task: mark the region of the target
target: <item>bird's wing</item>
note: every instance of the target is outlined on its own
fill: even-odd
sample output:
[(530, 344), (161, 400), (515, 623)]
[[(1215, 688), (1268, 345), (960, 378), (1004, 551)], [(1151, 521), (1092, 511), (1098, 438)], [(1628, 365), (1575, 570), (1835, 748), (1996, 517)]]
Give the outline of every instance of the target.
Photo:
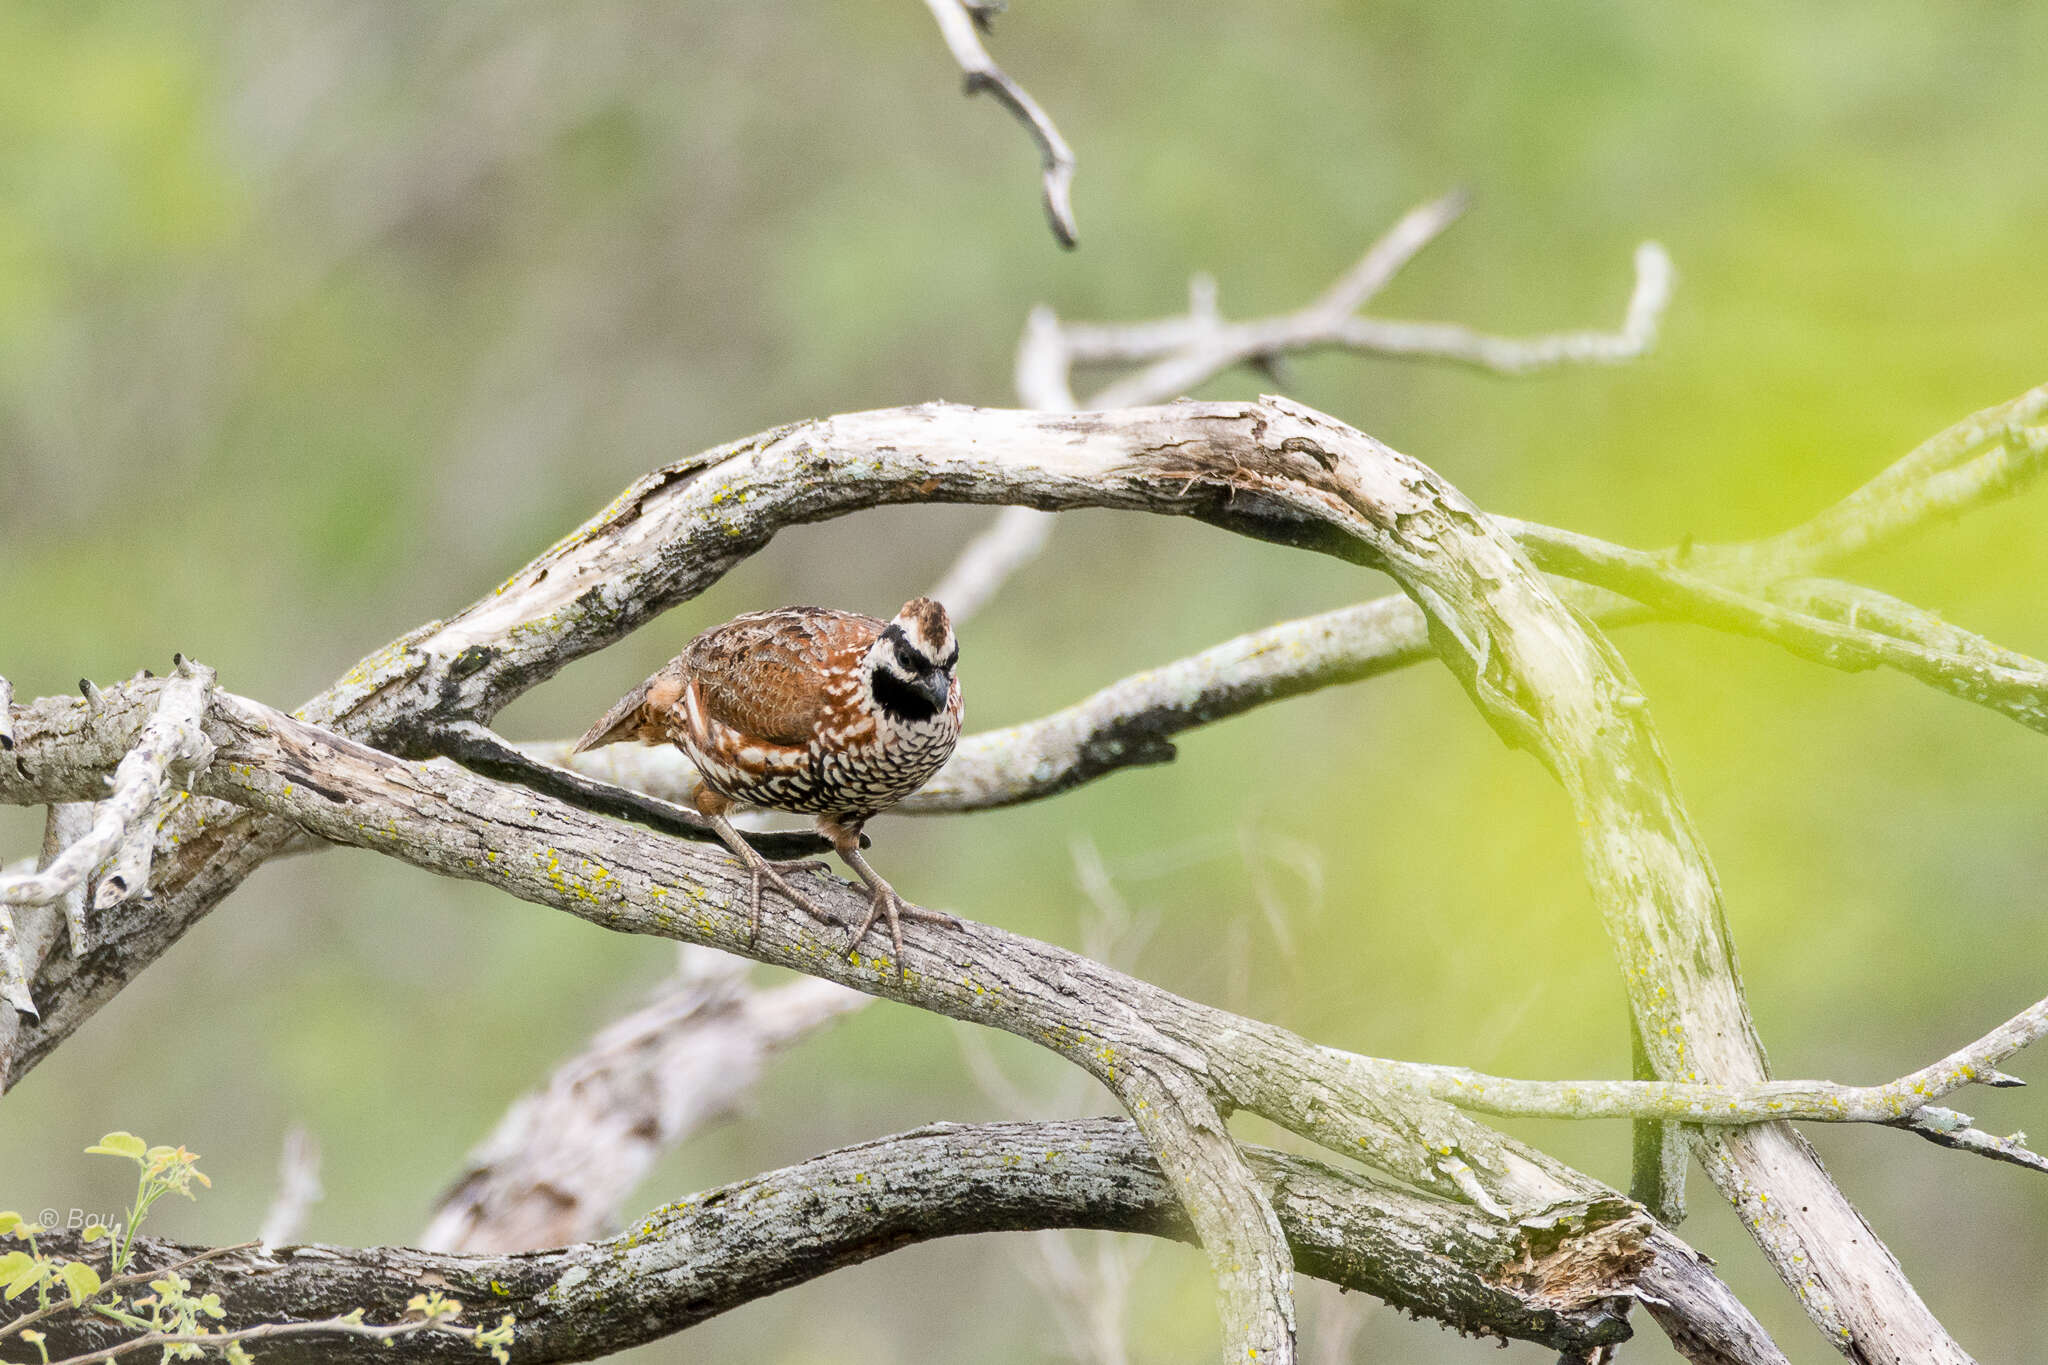
[(807, 744), (831, 700), (827, 681), (854, 668), (888, 623), (865, 615), (815, 607), (793, 607), (744, 615), (699, 635), (686, 649), (680, 661), (708, 716), (760, 741), (789, 745)]

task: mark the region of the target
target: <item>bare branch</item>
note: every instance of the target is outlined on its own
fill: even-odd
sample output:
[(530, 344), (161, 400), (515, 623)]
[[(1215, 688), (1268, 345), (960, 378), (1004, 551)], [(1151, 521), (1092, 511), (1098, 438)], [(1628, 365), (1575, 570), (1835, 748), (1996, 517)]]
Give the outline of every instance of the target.
[(1702, 547), (1702, 555), (1710, 566), (1722, 567), (1733, 577), (1766, 582), (1803, 572), (1822, 561), (1880, 548), (1935, 520), (1953, 517), (1985, 502), (2007, 495), (2039, 476), (2048, 448), (2048, 383), (1976, 413), (1933, 436), (1844, 499), (1806, 523), (1755, 545), (1729, 548)]
[[(1771, 1081), (1749, 1086), (1721, 1086), (1649, 1081), (1538, 1081), (1500, 1078), (1457, 1067), (1362, 1058), (1357, 1063), (1373, 1071), (1377, 1082), (1405, 1080), (1429, 1095), (1468, 1110), (1500, 1116), (1582, 1119), (1646, 1118), (1719, 1126), (1787, 1120), (1876, 1123), (1912, 1126), (1912, 1120), (1939, 1100), (1969, 1085), (2009, 1087), (2024, 1083), (1997, 1070), (1997, 1064), (2048, 1035), (2048, 999), (2041, 1000), (1973, 1042), (1934, 1063), (1885, 1084), (1857, 1087), (1816, 1080)], [(1937, 1125), (1952, 1131), (1958, 1124)]]
[(385, 1345), (424, 1333), (447, 1333), (468, 1341), (474, 1332), (435, 1321), (418, 1320), (387, 1324), (367, 1324), (351, 1314), (341, 1314), (315, 1321), (259, 1323), (251, 1326), (193, 1332), (148, 1332), (61, 1359), (53, 1365), (89, 1365), (142, 1351), (163, 1351), (185, 1347), (223, 1348), (236, 1343), (316, 1336), (334, 1336), (358, 1339)]
[(1003, 508), (962, 550), (930, 595), (945, 604), (956, 625), (976, 615), (1016, 571), (1037, 558), (1050, 536), (1054, 520), (1053, 514), (1026, 507)]
[(869, 1003), (870, 997), (813, 978), (758, 992), (747, 985), (745, 960), (706, 948), (684, 947), (681, 968), (646, 1007), (607, 1026), (582, 1052), (558, 1069), (543, 1088), (522, 1098), (471, 1156), (468, 1170), (442, 1198), (418, 1245), (432, 1250), (514, 1252), (589, 1240), (611, 1229), (657, 1159), (684, 1139), (736, 1112), (771, 1055), (824, 1024)]
[[(1657, 243), (1645, 242), (1635, 252), (1635, 283), (1621, 327), (1613, 332), (1564, 332), (1529, 338), (1497, 337), (1455, 324), (1387, 320), (1332, 312), (1329, 300), (1343, 301), (1345, 280), (1330, 294), (1289, 315), (1234, 324), (1191, 322), (1185, 347), (1098, 391), (1086, 405), (1093, 410), (1133, 406), (1179, 396), (1232, 366), (1297, 353), (1334, 349), (1401, 358), (1447, 361), (1503, 374), (1519, 375), (1567, 364), (1614, 364), (1637, 358), (1651, 349), (1676, 276), (1668, 257)], [(1095, 345), (1091, 354), (1108, 355), (1107, 334), (1084, 338)], [(1407, 219), (1390, 235), (1400, 238)], [(1360, 267), (1373, 263), (1371, 252)]]
[[(33, 980), (54, 949), (70, 906), (44, 905), (23, 907), (12, 919), (0, 911), (0, 952), (13, 952), (29, 979)], [(51, 818), (47, 823), (43, 857), (0, 868), (0, 877), (21, 876), (35, 871), (83, 833), (90, 806), (84, 803), (62, 803), (51, 806)], [(0, 1007), (0, 1091), (14, 1065), (18, 1038), (25, 1016), (10, 1008)], [(66, 895), (82, 899), (82, 887)]]
[(288, 1132), (281, 1150), (277, 1190), (265, 1215), (259, 1236), (263, 1245), (278, 1246), (297, 1240), (309, 1210), (325, 1196), (320, 1177), (321, 1155), (320, 1146), (310, 1130), (302, 1125), (294, 1125)]
[[(611, 1241), (514, 1256), (461, 1256), (399, 1248), (251, 1248), (189, 1268), (195, 1292), (218, 1292), (230, 1314), (223, 1326), (325, 1317), (360, 1306), (373, 1318), (395, 1315), (425, 1280), (475, 1305), (516, 1315), (515, 1357), (529, 1365), (592, 1358), (663, 1337), (755, 1299), (906, 1244), (974, 1232), (1081, 1226), (1192, 1240), (1180, 1199), (1129, 1120), (1097, 1119), (1052, 1123), (937, 1125), (845, 1149), (668, 1204)], [(1625, 1339), (1628, 1301), (1655, 1294), (1664, 1312), (1700, 1341), (1738, 1343), (1734, 1352), (1689, 1357), (1722, 1365), (1782, 1365), (1783, 1358), (1694, 1253), (1623, 1201), (1561, 1207), (1551, 1221), (1526, 1226), (1500, 1223), (1464, 1207), (1351, 1175), (1321, 1163), (1254, 1148), (1246, 1153), (1260, 1188), (1277, 1212), (1298, 1269), (1466, 1331), (1511, 1336), (1566, 1351)], [(474, 1360), (466, 1344), (421, 1336), (386, 1348), (323, 1342), (323, 1360)], [(66, 1315), (51, 1326), (52, 1341), (65, 1351), (98, 1344), (108, 1328)], [(141, 1254), (149, 1264), (174, 1259), (190, 1249), (142, 1238)], [(281, 1362), (308, 1359), (280, 1345), (271, 1355)]]
[(1175, 1193), (1209, 1261), (1223, 1324), (1225, 1361), (1270, 1360), (1293, 1364), (1296, 1344), (1292, 1289), (1293, 1259), (1277, 1211), (1230, 1134), (1198, 1068), (1183, 1064), (1168, 1051), (1166, 1056), (1129, 1053), (1106, 1069), (1106, 1078), (1138, 1126)]
[[(1649, 350), (1673, 287), (1674, 271), (1661, 248), (1646, 242), (1636, 251), (1636, 286), (1619, 333), (1566, 333), (1526, 340), (1489, 337), (1450, 325), (1388, 322), (1354, 315), (1465, 211), (1466, 195), (1456, 191), (1410, 210), (1317, 298), (1291, 314), (1233, 325), (1220, 319), (1214, 279), (1202, 274), (1191, 280), (1189, 310), (1181, 317), (1129, 324), (1063, 324), (1048, 306), (1032, 309), (1016, 352), (1015, 390), (1024, 406), (1045, 411), (1101, 410), (1168, 402), (1238, 364), (1270, 367), (1281, 355), (1333, 346), (1416, 359), (1442, 359), (1515, 373), (1575, 362), (1615, 363)], [(968, 544), (933, 592), (957, 619), (973, 615), (1019, 567), (1039, 555), (1052, 532), (1046, 514), (1024, 506), (1005, 509)], [(1108, 385), (1077, 405), (1070, 383), (1073, 367), (1146, 363), (1148, 367)], [(954, 0), (928, 0), (936, 8)]]
[(1808, 603), (1848, 597), (1827, 615), (1815, 615), (1759, 598), (1667, 563), (1662, 557), (1613, 545), (1577, 534), (1516, 522), (1515, 535), (1542, 569), (1621, 592), (1666, 615), (1769, 641), (1803, 658), (1847, 671), (1883, 666), (2004, 714), (2037, 731), (2048, 732), (2048, 665), (2001, 649), (1967, 632), (1953, 632), (1937, 646), (1872, 627), (1888, 625), (1916, 633), (1928, 614), (1868, 590), (1838, 590), (1836, 586), (1805, 579), (1798, 587)]
[[(84, 951), (84, 920), (70, 894), (81, 887), (92, 870), (120, 848), (133, 864), (132, 842), (154, 836), (136, 831), (145, 824), (153, 828), (153, 813), (179, 780), (186, 781), (210, 759), (210, 746), (198, 727), (212, 675), (181, 660), (176, 677), (164, 688), (157, 712), (114, 773), (112, 794), (97, 806), (88, 832), (53, 857), (35, 874), (0, 879), (0, 998), (21, 1014), (37, 1015), (10, 912), (10, 908), (62, 902), (72, 923), (74, 955)], [(60, 816), (53, 809), (48, 829), (55, 833)], [(89, 706), (98, 691), (84, 683)]]
[(982, 43), (976, 25), (981, 13), (963, 0), (925, 0), (955, 60), (964, 74), (967, 94), (989, 91), (1025, 128), (1037, 146), (1042, 162), (1042, 189), (1045, 212), (1054, 235), (1063, 247), (1072, 249), (1078, 242), (1071, 201), (1071, 187), (1075, 164), (1073, 153), (1040, 104), (995, 63)]
[(1970, 1115), (1929, 1105), (1894, 1124), (1941, 1146), (1968, 1152), (2036, 1171), (2048, 1172), (2048, 1157), (2026, 1148), (2026, 1134), (2020, 1131), (2000, 1138), (1971, 1125)]
[[(1335, 322), (1349, 318), (1379, 294), (1416, 256), (1459, 219), (1469, 205), (1469, 196), (1462, 190), (1456, 190), (1412, 209), (1368, 249), (1355, 265), (1337, 280), (1311, 307)], [(1085, 338), (1076, 342), (1084, 359), (1096, 359)], [(1191, 305), (1190, 318), (1214, 312), (1213, 298), (1206, 309)]]
[[(845, 416), (777, 431), (658, 471), (471, 610), (425, 628), (365, 663), (307, 712), (399, 746), (440, 717), (486, 717), (534, 681), (706, 583), (784, 524), (893, 500), (1015, 501), (1041, 507), (1110, 506), (1194, 515), (1246, 534), (1339, 554), (1389, 570), (1431, 616), (1432, 638), (1483, 714), (1510, 742), (1531, 748), (1564, 783), (1578, 809), (1589, 870), (1659, 1071), (1678, 1080), (1750, 1084), (1766, 1078), (1729, 953), (1712, 870), (1671, 785), (1639, 695), (1618, 661), (1553, 594), (1493, 523), (1429, 471), (1340, 424), (1279, 401), (1049, 417), (934, 407)], [(1554, 1164), (1432, 1110), (1425, 1123), (1456, 1140), (1418, 1141), (1411, 1103), (1388, 1111), (1281, 1035), (1233, 1021), (1227, 1050), (1172, 1016), (1186, 1006), (1148, 992), (1094, 1002), (1088, 963), (1044, 963), (1041, 950), (980, 926), (910, 935), (898, 987), (881, 958), (844, 965), (810, 926), (771, 925), (749, 952), (949, 1013), (1028, 1031), (1063, 1026), (1059, 1051), (1104, 1077), (1124, 1048), (1187, 1066), (1198, 1056), (1213, 1094), (1424, 1185), (1513, 1209), (1575, 1187)], [(641, 836), (629, 847), (542, 797), (512, 797), (523, 818), (479, 780), (437, 772), (246, 713), (243, 720), (315, 748), (329, 792), (295, 790), (292, 816), (321, 834), (494, 884), (608, 924), (733, 945), (743, 942), (737, 873), (719, 853)], [(1795, 1136), (1779, 1124), (1705, 1134), (1700, 1155), (1818, 1322), (1875, 1361), (1963, 1360), (1887, 1255)], [(484, 828), (494, 837), (551, 835), (552, 860), (482, 859)], [(249, 803), (285, 808), (267, 772), (220, 775), (209, 784), (243, 783)], [(680, 886), (705, 890), (703, 914), (655, 911)], [(961, 967), (998, 973), (999, 1001), (959, 986)], [(350, 808), (367, 800), (391, 823), (387, 830)], [(237, 854), (272, 836), (265, 823), (233, 847)], [(205, 893), (239, 874), (238, 860)]]
[[(1859, 586), (1797, 576), (1872, 544), (1841, 508), (1854, 506), (1881, 520), (1892, 539), (1916, 525), (1900, 509), (1922, 518), (1946, 514), (2022, 487), (2042, 468), (2048, 435), (2019, 419), (2048, 406), (2048, 385), (1960, 423), (1811, 523), (1757, 544), (1642, 552), (1531, 523), (1496, 518), (1550, 568), (1638, 595), (1696, 623), (1769, 640), (1817, 663), (1852, 669), (1884, 665), (2038, 727), (2048, 686), (2048, 666), (1949, 625), (1919, 608)], [(1142, 672), (1046, 718), (964, 738), (945, 771), (897, 809), (903, 813), (953, 813), (1050, 797), (1123, 767), (1171, 761), (1174, 735), (1271, 701), (1372, 676), (1435, 656), (1422, 612), (1409, 598), (1392, 596), (1248, 633), (1193, 656)], [(635, 789), (684, 800), (697, 778), (674, 750), (615, 748), (569, 758), (566, 743), (525, 745), (533, 755)], [(1647, 619), (1640, 605), (1608, 591), (1567, 591), (1571, 605), (1603, 623), (1626, 624)], [(1964, 462), (1952, 452), (1980, 433), (1992, 447)], [(960, 564), (1007, 570), (970, 554)], [(1948, 462), (1935, 465), (1922, 451), (1950, 451)], [(1940, 479), (1938, 495), (1915, 480)]]

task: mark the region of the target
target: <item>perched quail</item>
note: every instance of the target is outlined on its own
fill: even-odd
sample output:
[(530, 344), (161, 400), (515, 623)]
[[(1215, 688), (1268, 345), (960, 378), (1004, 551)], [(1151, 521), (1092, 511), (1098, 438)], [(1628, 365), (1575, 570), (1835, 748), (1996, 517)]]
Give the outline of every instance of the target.
[(856, 948), (878, 916), (886, 914), (900, 965), (902, 956), (901, 915), (958, 925), (954, 917), (909, 905), (873, 870), (859, 848), (862, 824), (926, 783), (950, 757), (963, 721), (957, 644), (943, 605), (923, 596), (908, 602), (892, 621), (820, 607), (798, 606), (743, 615), (696, 636), (682, 653), (613, 707), (575, 746), (575, 752), (622, 740), (676, 744), (702, 775), (695, 802), (723, 841), (749, 866), (751, 930), (758, 933), (761, 881), (765, 877), (793, 902), (824, 921), (832, 918), (798, 891), (732, 828), (726, 814), (736, 803), (817, 815), (817, 828), (874, 893), (868, 913), (848, 945)]

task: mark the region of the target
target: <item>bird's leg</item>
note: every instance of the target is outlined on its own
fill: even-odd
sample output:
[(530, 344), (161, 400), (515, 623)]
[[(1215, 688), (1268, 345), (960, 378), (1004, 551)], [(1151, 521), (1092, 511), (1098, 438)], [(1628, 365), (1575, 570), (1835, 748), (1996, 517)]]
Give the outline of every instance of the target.
[(860, 822), (843, 823), (829, 817), (820, 817), (819, 829), (834, 845), (841, 858), (850, 866), (873, 893), (869, 911), (849, 940), (848, 952), (855, 951), (879, 916), (886, 914), (901, 978), (904, 974), (903, 942), (899, 919), (906, 918), (961, 928), (961, 920), (950, 914), (917, 906), (906, 901), (870, 865), (860, 849)]
[[(825, 923), (837, 923), (836, 918), (805, 895), (795, 890), (770, 861), (750, 845), (724, 814), (732, 803), (706, 786), (699, 789), (695, 803), (721, 841), (747, 865), (750, 873), (749, 910), (749, 943), (757, 940), (760, 923), (761, 881), (765, 877), (795, 905)], [(820, 866), (815, 863), (805, 863), (800, 866)]]

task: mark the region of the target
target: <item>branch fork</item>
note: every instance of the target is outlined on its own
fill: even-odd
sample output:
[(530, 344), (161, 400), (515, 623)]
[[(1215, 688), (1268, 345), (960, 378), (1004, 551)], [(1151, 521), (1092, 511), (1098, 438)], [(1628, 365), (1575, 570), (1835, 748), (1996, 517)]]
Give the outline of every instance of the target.
[[(0, 878), (0, 999), (20, 1014), (38, 1016), (12, 912), (23, 907), (62, 904), (67, 919), (73, 956), (81, 955), (91, 942), (82, 890), (95, 870), (112, 860), (110, 869), (92, 900), (93, 910), (105, 911), (138, 895), (147, 884), (157, 826), (167, 802), (207, 767), (215, 750), (202, 725), (214, 672), (179, 656), (173, 677), (161, 689), (155, 712), (111, 774), (109, 795), (96, 804), (84, 832), (52, 850), (48, 845), (61, 838), (65, 819), (53, 802), (45, 861), (38, 872)], [(103, 694), (87, 679), (80, 683), (88, 710), (99, 710)]]

